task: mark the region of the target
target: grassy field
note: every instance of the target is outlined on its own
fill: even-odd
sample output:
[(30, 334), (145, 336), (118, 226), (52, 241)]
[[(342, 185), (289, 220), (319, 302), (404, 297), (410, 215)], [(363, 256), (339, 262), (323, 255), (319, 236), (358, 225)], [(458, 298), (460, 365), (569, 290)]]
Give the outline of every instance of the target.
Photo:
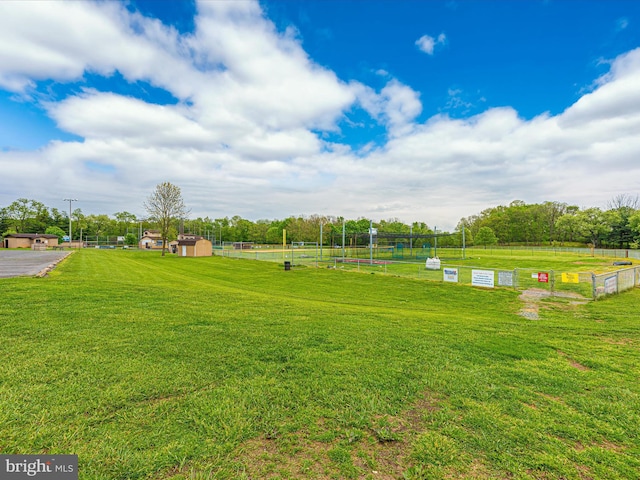
[(0, 363), (0, 453), (78, 453), (81, 479), (257, 478), (317, 478), (620, 479), (637, 478), (640, 467), (640, 336), (638, 321), (639, 289), (600, 301), (580, 305), (558, 298), (540, 301), (540, 320), (532, 321), (517, 315), (523, 304), (514, 290), (487, 290), (380, 275), (361, 275), (332, 269), (298, 268), (285, 272), (280, 264), (221, 258), (164, 258), (154, 252), (84, 250), (76, 252), (46, 278), (0, 279)]

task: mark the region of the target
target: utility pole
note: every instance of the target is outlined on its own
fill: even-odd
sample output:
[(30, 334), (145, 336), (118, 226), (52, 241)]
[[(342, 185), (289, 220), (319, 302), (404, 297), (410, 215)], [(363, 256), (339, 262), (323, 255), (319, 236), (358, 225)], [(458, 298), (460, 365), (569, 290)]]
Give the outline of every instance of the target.
[(465, 226), (463, 222), (462, 231), (462, 252), (463, 260), (466, 259), (466, 254), (465, 249), (466, 251), (465, 232)]
[(77, 201), (79, 201), (77, 199), (69, 198), (65, 198), (64, 201), (69, 201), (69, 245), (71, 248), (72, 242), (72, 202)]
[(370, 241), (369, 245), (370, 249), (370, 266), (374, 265), (373, 264), (373, 233), (372, 220), (370, 219), (369, 239)]
[(412, 248), (413, 250), (413, 224), (411, 224), (410, 227), (410, 256), (413, 257)]
[(344, 265), (345, 257), (345, 221), (343, 217), (342, 234), (342, 259)]
[(437, 258), (437, 228), (438, 227), (434, 226), (434, 258)]

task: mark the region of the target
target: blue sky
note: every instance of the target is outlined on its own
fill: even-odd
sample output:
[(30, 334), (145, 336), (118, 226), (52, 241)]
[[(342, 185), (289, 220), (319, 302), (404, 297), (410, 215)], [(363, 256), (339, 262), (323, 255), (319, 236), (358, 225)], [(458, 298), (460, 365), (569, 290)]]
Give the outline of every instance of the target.
[(603, 206), (619, 193), (639, 194), (640, 62), (640, 2), (627, 1), (338, 1), (236, 1), (22, 2), (8, 0), (0, 5), (0, 207), (20, 197), (33, 198), (62, 209), (65, 197), (74, 196), (85, 213), (110, 213), (125, 210), (144, 216), (143, 201), (157, 183), (168, 180), (180, 187), (193, 216), (241, 216), (252, 219), (314, 214), (421, 221), (453, 229), (460, 218), (517, 199), (532, 203), (551, 199), (581, 206)]

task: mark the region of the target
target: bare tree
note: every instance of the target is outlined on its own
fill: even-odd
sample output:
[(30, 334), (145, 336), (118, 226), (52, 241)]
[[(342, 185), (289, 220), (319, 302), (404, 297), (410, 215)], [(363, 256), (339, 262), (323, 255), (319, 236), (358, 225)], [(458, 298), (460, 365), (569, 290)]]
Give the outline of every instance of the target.
[(168, 182), (164, 182), (156, 186), (155, 190), (147, 199), (144, 206), (149, 215), (159, 226), (162, 239), (162, 254), (164, 257), (171, 223), (175, 219), (183, 219), (189, 212), (183, 201), (180, 188)]
[(636, 195), (629, 194), (623, 193), (625, 194), (620, 194), (611, 199), (608, 203), (608, 210), (619, 210), (623, 209), (630, 210), (634, 211), (640, 209), (640, 196)]

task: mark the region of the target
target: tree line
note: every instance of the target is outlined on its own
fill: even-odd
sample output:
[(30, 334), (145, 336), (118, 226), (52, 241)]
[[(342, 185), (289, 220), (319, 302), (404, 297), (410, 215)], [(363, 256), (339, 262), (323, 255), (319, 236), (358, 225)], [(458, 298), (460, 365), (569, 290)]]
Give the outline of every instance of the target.
[[(407, 242), (410, 235), (438, 235), (438, 246), (461, 246), (463, 226), (466, 245), (592, 245), (596, 247), (627, 248), (638, 248), (640, 241), (640, 201), (638, 196), (623, 194), (611, 200), (606, 211), (596, 207), (585, 208), (558, 202), (530, 204), (517, 200), (505, 206), (496, 206), (460, 220), (455, 232), (435, 231), (424, 222), (405, 223), (395, 218), (373, 222), (373, 227), (380, 233), (388, 233), (406, 236)], [(322, 224), (323, 245), (342, 245), (343, 225), (347, 244), (368, 244), (369, 219), (346, 219), (338, 216), (302, 215), (273, 220), (263, 219), (253, 221), (237, 216), (220, 218), (201, 217), (172, 222), (169, 238), (174, 239), (181, 227), (185, 233), (202, 235), (216, 244), (223, 242), (252, 242), (258, 244), (281, 244), (284, 229), (287, 242), (318, 242)], [(0, 209), (0, 232), (5, 236), (11, 233), (53, 233), (62, 236), (68, 233), (69, 213), (54, 207), (50, 208), (36, 200), (21, 198)], [(71, 212), (73, 239), (94, 240), (98, 238), (123, 236), (136, 241), (144, 230), (158, 228), (158, 224), (151, 219), (140, 218), (126, 210), (112, 214), (84, 214), (79, 207)], [(422, 243), (433, 243), (432, 239), (423, 238), (414, 240), (413, 245), (418, 248)]]
[(606, 211), (597, 207), (582, 208), (565, 203), (549, 201), (537, 204), (530, 204), (517, 200), (508, 205), (489, 208), (475, 215), (461, 219), (458, 225), (459, 230), (464, 224), (477, 244), (530, 245), (559, 245), (578, 244), (596, 247), (623, 248), (638, 248), (640, 243), (640, 197), (622, 193), (609, 201)]

